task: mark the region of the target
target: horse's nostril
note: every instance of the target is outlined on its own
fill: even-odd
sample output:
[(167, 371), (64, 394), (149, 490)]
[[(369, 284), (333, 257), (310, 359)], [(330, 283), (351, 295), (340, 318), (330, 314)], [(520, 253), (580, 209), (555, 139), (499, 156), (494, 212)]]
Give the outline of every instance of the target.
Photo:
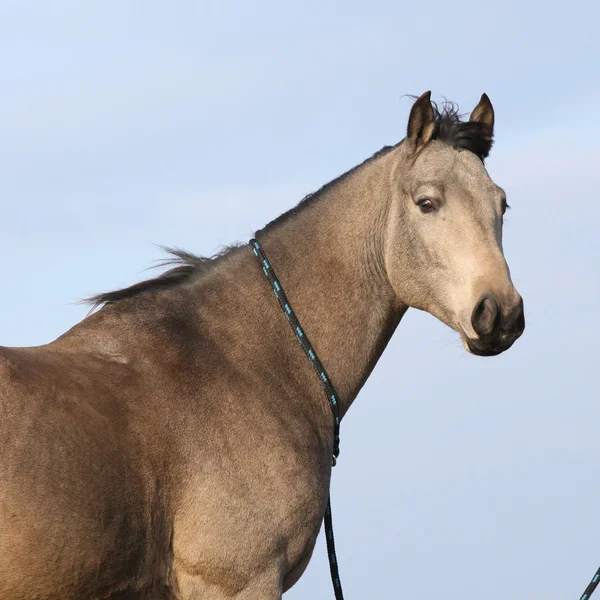
[(494, 297), (492, 296), (484, 296), (477, 304), (473, 311), (471, 320), (474, 331), (480, 336), (486, 336), (492, 333), (497, 323), (499, 314), (498, 305)]

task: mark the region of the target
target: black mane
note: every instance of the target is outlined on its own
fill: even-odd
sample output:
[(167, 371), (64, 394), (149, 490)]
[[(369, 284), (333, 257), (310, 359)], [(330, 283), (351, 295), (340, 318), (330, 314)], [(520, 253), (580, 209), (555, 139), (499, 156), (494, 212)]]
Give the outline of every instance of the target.
[(190, 280), (193, 276), (205, 272), (216, 263), (216, 259), (228, 252), (230, 248), (226, 248), (223, 252), (213, 257), (201, 257), (180, 249), (164, 247), (160, 246), (162, 250), (168, 253), (170, 257), (158, 262), (156, 268), (171, 266), (173, 267), (156, 277), (143, 281), (122, 289), (95, 295), (88, 298), (83, 302), (91, 304), (93, 310), (102, 305), (116, 302), (152, 290), (159, 290), (176, 286)]
[[(169, 254), (169, 258), (158, 262), (157, 268), (169, 266), (173, 267), (158, 276), (119, 290), (97, 294), (82, 301), (91, 304), (91, 311), (103, 305), (112, 303), (139, 295), (147, 291), (171, 288), (190, 280), (194, 276), (205, 272), (215, 264), (216, 260), (230, 251), (233, 247), (227, 247), (220, 253), (212, 257), (202, 257), (180, 249), (161, 246), (162, 250)], [(267, 225), (261, 232), (266, 231), (283, 220), (293, 216), (306, 204), (363, 166), (390, 152), (396, 146), (385, 146), (369, 158), (342, 175), (321, 187), (318, 191), (308, 194), (297, 206), (278, 217)]]

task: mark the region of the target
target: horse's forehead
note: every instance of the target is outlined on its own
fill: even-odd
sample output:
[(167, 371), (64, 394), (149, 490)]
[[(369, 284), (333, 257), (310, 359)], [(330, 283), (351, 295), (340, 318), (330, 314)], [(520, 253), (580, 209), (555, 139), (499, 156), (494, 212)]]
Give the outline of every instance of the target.
[(486, 194), (494, 191), (498, 188), (489, 175), (482, 161), (476, 155), (469, 151), (447, 148), (445, 152), (439, 152), (435, 158), (437, 164), (436, 169), (443, 184), (447, 188), (455, 186), (462, 190), (466, 190), (477, 195), (482, 193)]
[(430, 177), (433, 172), (441, 179), (462, 179), (467, 178), (472, 182), (490, 182), (491, 180), (483, 163), (475, 154), (466, 150), (455, 149), (448, 145), (434, 140), (417, 161), (414, 167), (416, 175), (425, 175)]
[(455, 149), (446, 144), (434, 140), (417, 160), (411, 174), (412, 181), (418, 185), (422, 182), (439, 187), (447, 192), (477, 198), (483, 195), (495, 195), (500, 188), (496, 184), (489, 175), (482, 161), (472, 152), (465, 150)]
[(459, 179), (466, 179), (470, 184), (481, 185), (487, 188), (495, 186), (489, 175), (482, 161), (474, 154), (468, 151), (456, 151), (455, 172)]

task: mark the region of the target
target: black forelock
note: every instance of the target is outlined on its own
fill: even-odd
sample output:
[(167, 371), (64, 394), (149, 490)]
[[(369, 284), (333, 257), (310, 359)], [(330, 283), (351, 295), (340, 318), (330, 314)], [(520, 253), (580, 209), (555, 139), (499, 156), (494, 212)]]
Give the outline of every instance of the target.
[(435, 129), (432, 139), (436, 139), (457, 149), (471, 151), (483, 161), (489, 155), (493, 142), (493, 133), (487, 125), (474, 121), (463, 121), (459, 112), (458, 105), (452, 102), (445, 101), (441, 106), (432, 101), (435, 118)]

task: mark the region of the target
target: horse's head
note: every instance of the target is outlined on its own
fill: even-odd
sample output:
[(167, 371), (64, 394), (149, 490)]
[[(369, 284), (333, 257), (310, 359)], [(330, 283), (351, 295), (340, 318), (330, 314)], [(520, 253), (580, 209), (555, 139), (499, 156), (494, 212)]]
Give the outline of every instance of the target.
[(429, 91), (416, 101), (410, 114), (407, 137), (398, 148), (393, 178), (393, 198), (385, 254), (388, 276), (399, 298), (406, 304), (429, 312), (460, 333), (464, 345), (472, 353), (485, 356), (498, 354), (509, 348), (522, 333), (525, 325), (522, 300), (512, 283), (502, 247), (503, 215), (507, 207), (505, 192), (489, 177), (483, 162), (491, 147), (495, 112), (485, 93), (467, 122), (461, 122), (453, 108), (440, 111), (431, 104)]

